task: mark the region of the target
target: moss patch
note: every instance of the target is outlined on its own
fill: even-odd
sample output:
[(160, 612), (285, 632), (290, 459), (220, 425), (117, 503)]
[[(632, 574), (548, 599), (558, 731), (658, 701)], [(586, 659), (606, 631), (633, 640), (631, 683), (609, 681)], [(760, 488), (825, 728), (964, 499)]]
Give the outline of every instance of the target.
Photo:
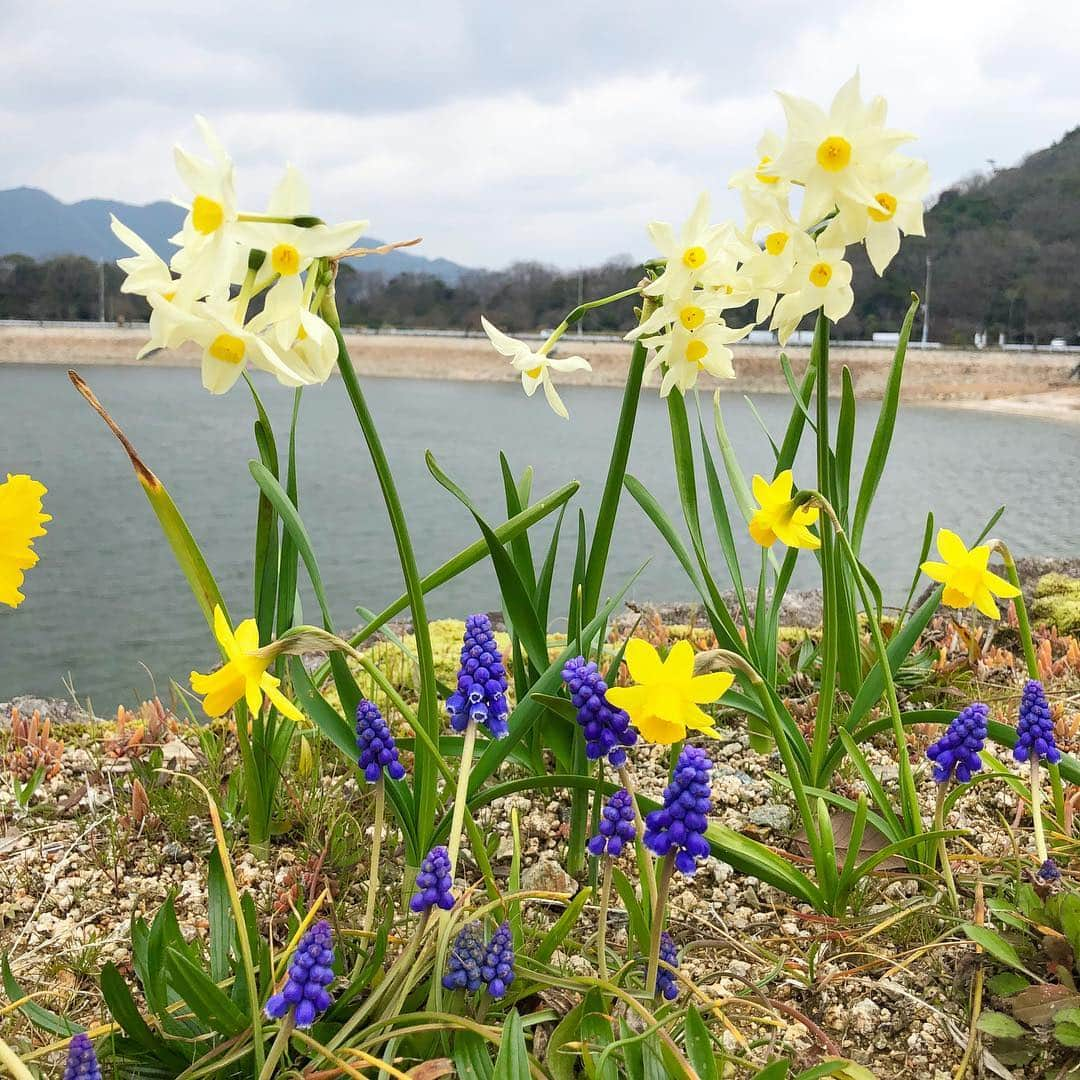
[(1040, 578), (1036, 585), (1031, 611), (1034, 621), (1053, 625), (1062, 633), (1074, 634), (1080, 632), (1080, 579), (1057, 573), (1050, 573)]

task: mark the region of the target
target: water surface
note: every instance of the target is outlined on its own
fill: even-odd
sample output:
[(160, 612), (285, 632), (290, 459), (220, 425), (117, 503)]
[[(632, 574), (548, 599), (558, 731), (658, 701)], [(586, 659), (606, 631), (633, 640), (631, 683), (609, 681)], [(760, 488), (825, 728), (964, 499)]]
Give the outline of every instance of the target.
[[(56, 366), (0, 367), (0, 471), (30, 473), (50, 487), (47, 509), (54, 517), (48, 536), (37, 541), (42, 560), (27, 579), (25, 604), (16, 612), (0, 609), (0, 700), (19, 693), (65, 695), (65, 678), (102, 712), (147, 693), (214, 661), (213, 642), (121, 449)], [(429, 571), (478, 537), (472, 517), (430, 477), (422, 456), (426, 447), (495, 521), (504, 511), (497, 450), (506, 449), (516, 470), (534, 465), (536, 495), (576, 478), (583, 484), (577, 501), (593, 519), (620, 404), (620, 390), (601, 388), (568, 388), (571, 424), (556, 419), (539, 396), (525, 400), (517, 385), (369, 379), (364, 385), (401, 490), (422, 571)], [(1080, 546), (1080, 502), (1073, 486), (1080, 450), (1080, 427), (1019, 417), (909, 406), (901, 410), (892, 454), (864, 546), (865, 558), (891, 599), (902, 598), (912, 577), (927, 510), (966, 537), (976, 533), (998, 504), (1009, 503), (998, 529), (1019, 554), (1074, 554)], [(202, 547), (235, 616), (250, 613), (252, 542), (257, 490), (246, 466), (254, 449), (251, 400), (242, 384), (221, 399), (206, 394), (192, 369), (87, 368), (89, 383), (172, 493)], [(300, 501), (339, 625), (356, 625), (355, 605), (378, 609), (403, 591), (394, 546), (370, 461), (341, 383), (336, 379), (305, 394), (300, 421)], [(647, 518), (625, 497), (606, 584), (612, 592), (646, 559), (652, 560), (629, 594), (636, 599), (676, 600), (693, 596), (681, 570)], [(643, 398), (630, 467), (675, 518), (679, 515), (665, 405), (649, 392)], [(489, 565), (481, 564), (428, 597), (432, 616), (457, 616), (498, 606), (498, 590)], [(770, 470), (771, 452), (756, 419), (739, 396), (725, 398), (726, 423), (746, 472)], [(258, 384), (284, 444), (292, 393), (263, 378)], [(760, 395), (754, 401), (773, 437), (780, 438), (791, 406), (781, 396)], [(563, 612), (575, 530), (566, 529), (553, 613)], [(861, 462), (878, 412), (873, 403), (858, 412), (856, 460)], [(739, 531), (745, 573), (755, 573), (760, 551)], [(794, 579), (795, 587), (815, 585), (815, 562), (804, 555)], [(814, 456), (808, 444), (796, 475), (811, 480)], [(550, 535), (552, 518), (534, 529), (538, 548)], [(306, 591), (308, 618), (317, 610)]]

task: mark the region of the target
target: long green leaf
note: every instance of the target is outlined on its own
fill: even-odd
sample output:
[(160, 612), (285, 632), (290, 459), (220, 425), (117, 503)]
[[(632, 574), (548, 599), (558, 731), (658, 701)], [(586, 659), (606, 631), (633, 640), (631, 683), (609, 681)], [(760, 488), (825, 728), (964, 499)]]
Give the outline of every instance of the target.
[(169, 948), (166, 952), (169, 980), (191, 1011), (208, 1027), (227, 1038), (233, 1037), (246, 1029), (248, 1021), (245, 1015), (209, 976), (185, 954), (174, 948)]
[(492, 1080), (531, 1080), (530, 1062), (521, 1019), (516, 1009), (512, 1009), (504, 1020), (502, 1027), (499, 1053), (495, 1063)]

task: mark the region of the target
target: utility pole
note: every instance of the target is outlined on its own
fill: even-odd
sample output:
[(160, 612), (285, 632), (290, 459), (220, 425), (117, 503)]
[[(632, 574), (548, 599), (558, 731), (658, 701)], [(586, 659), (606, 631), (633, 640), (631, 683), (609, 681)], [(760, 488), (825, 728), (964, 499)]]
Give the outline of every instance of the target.
[[(583, 268), (579, 268), (578, 279), (578, 306), (580, 307), (584, 300), (584, 272)], [(579, 336), (583, 334), (583, 319), (579, 319), (577, 323), (577, 332)]]
[(923, 315), (924, 315), (921, 340), (923, 346), (927, 346), (929, 339), (930, 303), (931, 281), (931, 268), (932, 262), (931, 257), (928, 253), (926, 256), (926, 270), (924, 292)]
[(105, 310), (105, 263), (104, 259), (100, 262), (99, 269), (99, 320), (102, 324), (106, 321)]

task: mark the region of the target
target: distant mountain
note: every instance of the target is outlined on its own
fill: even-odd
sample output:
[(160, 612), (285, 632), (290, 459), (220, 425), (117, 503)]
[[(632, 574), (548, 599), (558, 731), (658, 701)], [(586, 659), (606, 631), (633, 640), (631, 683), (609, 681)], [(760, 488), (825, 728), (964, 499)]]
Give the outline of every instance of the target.
[[(97, 261), (111, 261), (131, 253), (111, 234), (109, 214), (114, 214), (146, 240), (164, 257), (173, 249), (168, 240), (180, 227), (185, 211), (171, 203), (161, 201), (141, 206), (103, 199), (89, 199), (70, 204), (62, 202), (39, 188), (21, 187), (0, 191), (0, 255), (17, 253), (40, 259), (67, 254), (81, 255)], [(466, 268), (447, 259), (426, 257), (406, 251), (395, 251), (384, 256), (352, 260), (350, 266), (360, 273), (378, 272), (387, 277), (405, 273), (429, 274), (449, 284), (456, 284)], [(363, 237), (365, 246), (378, 246), (382, 240)]]

